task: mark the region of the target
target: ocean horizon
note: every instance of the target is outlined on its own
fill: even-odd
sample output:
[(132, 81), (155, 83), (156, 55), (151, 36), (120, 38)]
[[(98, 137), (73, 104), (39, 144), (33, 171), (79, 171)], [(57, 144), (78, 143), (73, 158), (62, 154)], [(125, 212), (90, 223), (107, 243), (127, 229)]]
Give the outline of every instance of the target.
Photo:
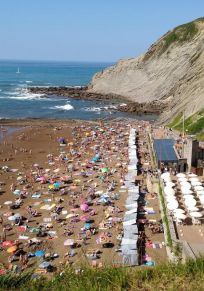
[(48, 97), (42, 94), (34, 94), (29, 92), (29, 87), (34, 86), (45, 86), (49, 87), (54, 86), (87, 86), (94, 74), (113, 64), (114, 63), (82, 62), (52, 61), (0, 60), (0, 119), (21, 119), (32, 118), (55, 119), (82, 119), (89, 120), (102, 118), (131, 117), (137, 119), (144, 119), (148, 120), (157, 118), (153, 115), (145, 115), (139, 116), (133, 114), (111, 110), (110, 101), (80, 100), (59, 96), (50, 96)]

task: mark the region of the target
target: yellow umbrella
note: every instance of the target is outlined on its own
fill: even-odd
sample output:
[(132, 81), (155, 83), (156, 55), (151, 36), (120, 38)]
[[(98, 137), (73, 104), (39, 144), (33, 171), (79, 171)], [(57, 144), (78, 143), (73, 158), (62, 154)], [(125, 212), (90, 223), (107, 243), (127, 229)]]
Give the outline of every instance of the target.
[(16, 251), (17, 250), (17, 246), (11, 246), (13, 247), (9, 247), (7, 250), (8, 253), (12, 253)]
[(48, 188), (50, 189), (54, 189), (54, 185), (49, 185)]

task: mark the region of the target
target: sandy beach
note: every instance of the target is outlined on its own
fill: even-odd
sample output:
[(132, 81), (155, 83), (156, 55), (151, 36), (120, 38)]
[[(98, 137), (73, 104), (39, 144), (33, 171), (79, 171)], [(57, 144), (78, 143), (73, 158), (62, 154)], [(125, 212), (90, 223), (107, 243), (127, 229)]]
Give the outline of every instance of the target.
[[(40, 271), (38, 267), (45, 259), (50, 262), (53, 270), (58, 270), (65, 264), (72, 265), (78, 267), (85, 263), (95, 267), (107, 265), (121, 265), (120, 243), (123, 232), (122, 225), (127, 195), (127, 189), (124, 185), (128, 162), (128, 141), (130, 127), (136, 128), (142, 132), (143, 122), (112, 122), (48, 121), (34, 120), (32, 121), (4, 122), (1, 128), (2, 141), (0, 145), (0, 181), (1, 245), (0, 262), (4, 270), (18, 265), (19, 270), (26, 268), (33, 267)], [(145, 134), (140, 133), (140, 161), (146, 164), (147, 169), (151, 169), (151, 163)], [(155, 209), (148, 219), (159, 222), (160, 216), (157, 196), (153, 197), (146, 192), (146, 200), (150, 198), (147, 206)], [(147, 252), (157, 264), (166, 260), (166, 252), (163, 246), (158, 250), (148, 246)], [(152, 233), (147, 230), (148, 239), (161, 244), (164, 240), (162, 233), (154, 234), (152, 239)], [(139, 184), (147, 191), (153, 191), (145, 173)], [(14, 133), (8, 134), (5, 126), (14, 127), (18, 130)], [(144, 246), (142, 252), (146, 253)]]

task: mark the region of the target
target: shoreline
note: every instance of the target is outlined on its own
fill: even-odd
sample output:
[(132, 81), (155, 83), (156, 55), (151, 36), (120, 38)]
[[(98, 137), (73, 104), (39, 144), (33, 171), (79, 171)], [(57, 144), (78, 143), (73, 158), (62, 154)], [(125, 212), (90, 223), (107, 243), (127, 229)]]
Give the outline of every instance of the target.
[[(134, 102), (123, 96), (112, 94), (106, 94), (94, 93), (89, 91), (87, 86), (81, 87), (66, 87), (62, 86), (46, 87), (39, 87), (28, 87), (29, 92), (36, 94), (41, 94), (47, 97), (56, 96), (61, 96), (75, 99), (84, 100), (108, 101), (109, 101), (111, 105), (115, 105), (116, 108), (112, 108), (113, 111), (127, 112), (131, 113), (135, 113), (139, 115), (142, 114), (159, 114), (165, 109), (167, 105), (160, 101), (155, 101), (148, 103), (142, 103)], [(118, 104), (118, 102), (123, 102), (122, 104)], [(107, 107), (107, 112), (109, 109)]]

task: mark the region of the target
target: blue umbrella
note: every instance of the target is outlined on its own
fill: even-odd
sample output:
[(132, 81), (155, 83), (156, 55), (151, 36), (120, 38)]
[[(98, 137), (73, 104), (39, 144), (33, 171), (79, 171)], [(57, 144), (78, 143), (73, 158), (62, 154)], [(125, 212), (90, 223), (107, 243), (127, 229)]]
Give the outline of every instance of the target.
[(50, 265), (50, 263), (46, 261), (42, 262), (39, 266), (39, 268), (41, 268), (45, 269), (49, 267)]
[(84, 226), (85, 229), (90, 229), (92, 225), (91, 223), (85, 223)]
[(56, 188), (59, 188), (61, 184), (59, 183), (61, 182), (56, 182), (52, 185)]
[(41, 250), (38, 250), (35, 252), (35, 256), (38, 257), (43, 257), (45, 255), (45, 251)]

